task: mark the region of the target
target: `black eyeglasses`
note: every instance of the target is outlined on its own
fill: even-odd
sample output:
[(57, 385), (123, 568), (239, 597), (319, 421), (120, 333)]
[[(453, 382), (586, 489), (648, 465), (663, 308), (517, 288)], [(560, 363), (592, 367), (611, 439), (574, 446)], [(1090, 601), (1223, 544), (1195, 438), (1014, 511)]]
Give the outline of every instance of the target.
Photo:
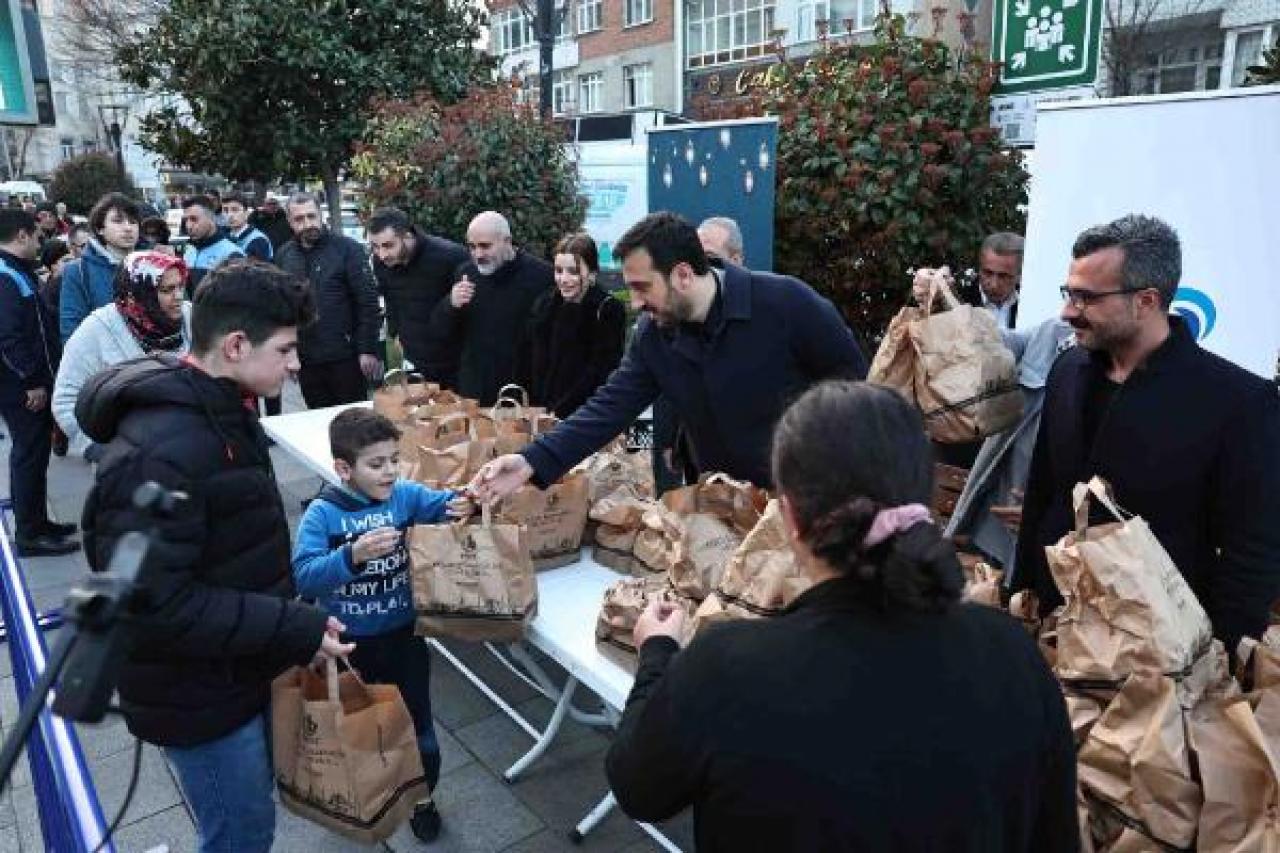
[(1076, 308), (1081, 309), (1089, 307), (1108, 297), (1120, 295), (1131, 295), (1151, 288), (1124, 288), (1116, 290), (1097, 292), (1063, 286), (1059, 288), (1062, 298)]

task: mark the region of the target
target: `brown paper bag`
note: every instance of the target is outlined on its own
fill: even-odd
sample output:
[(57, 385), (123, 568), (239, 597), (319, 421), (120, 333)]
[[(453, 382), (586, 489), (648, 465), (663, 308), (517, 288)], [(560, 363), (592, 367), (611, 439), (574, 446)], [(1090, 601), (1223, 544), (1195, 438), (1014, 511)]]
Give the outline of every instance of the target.
[(674, 588), (680, 594), (701, 602), (715, 589), (730, 559), (747, 534), (756, 526), (767, 503), (767, 493), (751, 484), (733, 480), (722, 474), (710, 474), (703, 477), (697, 484), (667, 492), (644, 518), (645, 528), (637, 535), (634, 555), (652, 569), (668, 571)]
[[(1017, 363), (1012, 353), (1004, 347), (996, 321), (987, 310), (960, 304), (952, 292), (944, 270), (922, 270), (916, 274), (929, 280), (932, 295), (922, 308), (903, 308), (893, 320), (867, 377), (870, 381), (896, 388), (915, 402), (922, 412), (930, 437), (942, 443), (971, 443), (1015, 426), (1021, 417), (1023, 398), (1017, 379)], [(933, 313), (934, 295), (941, 295), (949, 310)], [(909, 365), (912, 372), (909, 382), (906, 373)]]
[(867, 381), (893, 388), (913, 402), (915, 401), (915, 352), (910, 333), (911, 324), (924, 318), (921, 309), (909, 306), (903, 308), (892, 318), (868, 371)]
[(537, 611), (537, 583), (524, 528), (518, 525), (492, 523), (488, 508), (483, 508), (481, 524), (417, 525), (410, 530), (411, 582), (419, 635), (448, 637), (477, 641), (513, 641), (521, 639)]
[(297, 666), (273, 680), (271, 701), (273, 766), (281, 802), (290, 811), (350, 839), (369, 845), (387, 839), (411, 817), (415, 804), (429, 796), (413, 722), (398, 689), (395, 685), (364, 684), (354, 672), (339, 673), (331, 659), (324, 677)]
[(1159, 673), (1143, 672), (1131, 675), (1112, 702), (1091, 729), (1079, 754), (1079, 778), (1086, 791), (1102, 798), (1145, 827), (1149, 835), (1174, 847), (1188, 847), (1194, 842), (1201, 804), (1201, 793), (1192, 773), (1182, 709), (1175, 680)]
[(1203, 703), (1191, 713), (1190, 730), (1204, 791), (1204, 804), (1196, 840), (1199, 853), (1278, 853), (1280, 849), (1280, 689), (1273, 687), (1234, 698)]
[(495, 517), (498, 522), (523, 525), (527, 531), (527, 540), (535, 568), (543, 570), (565, 566), (578, 560), (588, 513), (587, 484), (584, 474), (571, 472), (559, 482), (541, 490), (533, 486), (524, 486), (499, 503)]
[(770, 500), (758, 522), (731, 557), (715, 590), (699, 606), (690, 632), (695, 634), (712, 623), (733, 619), (774, 617), (782, 613), (795, 599), (812, 586), (812, 581), (801, 569), (794, 557), (782, 517), (781, 506), (777, 500)]
[(601, 500), (619, 491), (623, 491), (640, 498), (653, 498), (655, 491), (650, 451), (628, 451), (624, 445), (615, 442), (584, 460), (575, 470), (581, 470), (588, 479), (588, 498), (593, 507)]
[[(1207, 614), (1144, 520), (1126, 515), (1116, 506), (1104, 481), (1096, 477), (1088, 483), (1075, 486), (1076, 530), (1046, 549), (1049, 567), (1065, 601), (1057, 622), (1057, 670), (1062, 677), (1118, 680), (1138, 670), (1174, 673), (1186, 669), (1210, 646), (1211, 628)], [(1088, 528), (1087, 524), (1090, 501), (1098, 500), (1119, 522)]]
[(623, 484), (614, 492), (593, 503), (588, 513), (589, 527), (594, 524), (593, 545), (593, 556), (596, 562), (622, 572), (633, 574), (648, 574), (648, 569), (634, 555), (634, 547), (638, 532), (643, 528), (643, 519), (646, 512), (654, 506), (654, 501), (639, 494), (633, 484)]
[[(665, 578), (653, 576), (645, 578), (623, 578), (606, 589), (596, 627), (596, 637), (602, 648), (610, 647), (617, 653), (610, 657), (634, 671), (637, 653), (632, 632), (639, 617), (654, 598), (668, 602), (684, 610), (687, 618), (691, 615), (696, 604), (689, 599), (678, 595)], [(687, 630), (681, 644), (686, 642), (691, 635)]]
[(412, 411), (422, 404), (427, 402), (433, 394), (439, 393), (440, 389), (437, 384), (425, 382), (419, 374), (406, 372), (399, 369), (393, 369), (386, 373), (383, 380), (384, 385), (373, 393), (373, 409), (397, 423), (407, 421)]

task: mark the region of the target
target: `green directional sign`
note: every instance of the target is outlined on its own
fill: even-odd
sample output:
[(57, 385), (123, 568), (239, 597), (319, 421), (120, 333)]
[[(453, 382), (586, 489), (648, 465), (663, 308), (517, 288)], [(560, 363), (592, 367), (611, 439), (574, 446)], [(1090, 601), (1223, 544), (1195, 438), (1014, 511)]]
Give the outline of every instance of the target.
[(1102, 21), (1102, 0), (995, 0), (993, 19), (992, 59), (1003, 64), (997, 94), (1024, 93), (1095, 84), (1098, 74)]
[(19, 0), (0, 0), (0, 124), (35, 124), (37, 120), (35, 96), (27, 42)]

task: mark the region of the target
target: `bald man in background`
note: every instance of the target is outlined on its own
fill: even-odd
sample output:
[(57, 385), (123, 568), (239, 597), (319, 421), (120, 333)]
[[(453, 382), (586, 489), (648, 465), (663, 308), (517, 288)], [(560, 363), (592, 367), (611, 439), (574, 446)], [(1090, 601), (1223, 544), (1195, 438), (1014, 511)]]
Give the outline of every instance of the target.
[(476, 216), (469, 225), (466, 240), (471, 260), (459, 269), (459, 279), (453, 286), (447, 299), (441, 300), (432, 315), (432, 336), (438, 340), (447, 341), (460, 355), (456, 390), (464, 396), (478, 399), (483, 405), (492, 405), (501, 387), (515, 380), (515, 360), (525, 334), (531, 307), (537, 297), (554, 286), (553, 269), (548, 263), (514, 247), (509, 225), (505, 217), (495, 211), (485, 211)]

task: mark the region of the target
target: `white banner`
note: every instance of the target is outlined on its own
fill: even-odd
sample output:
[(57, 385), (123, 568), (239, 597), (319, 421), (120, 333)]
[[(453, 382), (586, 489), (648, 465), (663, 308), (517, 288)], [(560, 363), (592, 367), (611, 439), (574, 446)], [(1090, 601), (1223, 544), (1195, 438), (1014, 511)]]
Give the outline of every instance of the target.
[(1031, 326), (1061, 310), (1060, 286), (1065, 282), (1073, 241), (1083, 229), (1135, 212), (1155, 216), (1177, 229), (1183, 248), (1183, 278), (1173, 309), (1188, 319), (1203, 346), (1269, 379), (1275, 375), (1280, 347), (1280, 124), (1280, 87), (1271, 86), (1206, 93), (1103, 100), (1042, 106), (1038, 113), (1022, 291), (1018, 316), (1019, 327)]

